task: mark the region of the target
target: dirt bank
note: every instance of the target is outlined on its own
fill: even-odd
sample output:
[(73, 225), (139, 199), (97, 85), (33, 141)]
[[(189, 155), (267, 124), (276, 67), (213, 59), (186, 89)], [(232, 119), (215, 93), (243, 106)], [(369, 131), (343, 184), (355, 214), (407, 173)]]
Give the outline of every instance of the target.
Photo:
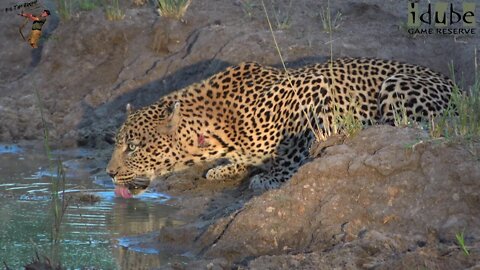
[[(413, 269), (419, 268), (436, 269), (465, 269), (476, 266), (480, 258), (480, 144), (463, 144), (441, 140), (430, 140), (422, 130), (380, 126), (367, 129), (345, 143), (327, 148), (320, 157), (302, 167), (292, 180), (280, 189), (267, 192), (252, 198), (252, 194), (242, 186), (234, 187), (223, 186), (222, 192), (212, 192), (204, 179), (189, 180), (198, 184), (180, 191), (184, 198), (176, 201), (184, 210), (177, 214), (188, 221), (186, 226), (164, 228), (151, 244), (160, 248), (176, 249), (180, 252), (192, 252), (201, 259), (179, 268), (189, 269), (238, 266), (248, 269)], [(463, 233), (470, 255), (466, 256), (457, 244), (456, 234)], [(178, 183), (178, 179), (171, 178), (160, 183), (160, 187), (165, 187), (169, 182)], [(176, 186), (177, 191), (183, 188)]]
[[(109, 147), (104, 142), (105, 133), (114, 133), (123, 120), (125, 105), (129, 102), (138, 107), (148, 104), (165, 94), (201, 80), (231, 64), (247, 61), (255, 61), (265, 64), (279, 65), (280, 61), (260, 1), (192, 1), (183, 23), (159, 17), (152, 5), (137, 6), (125, 0), (121, 4), (126, 16), (122, 21), (108, 21), (101, 7), (91, 11), (75, 12), (69, 21), (60, 20), (56, 12), (49, 19), (44, 32), (45, 39), (40, 49), (34, 51), (19, 37), (18, 28), (22, 22), (20, 17), (12, 13), (5, 13), (0, 19), (2, 28), (0, 50), (2, 62), (0, 69), (0, 112), (1, 118), (0, 141), (13, 141), (23, 139), (40, 139), (42, 135), (38, 106), (34, 90), (39, 91), (53, 142), (65, 146), (85, 145), (100, 148)], [(330, 10), (333, 18), (340, 15), (331, 38), (324, 25), (324, 13), (327, 8), (327, 1), (302, 0), (294, 3), (288, 0), (266, 1), (266, 4), (280, 49), (289, 67), (328, 59), (332, 52), (333, 56), (374, 57), (399, 60), (424, 65), (449, 75), (448, 64), (452, 62), (459, 78), (465, 78), (467, 84), (473, 82), (474, 46), (480, 44), (480, 35), (462, 37), (409, 35), (405, 28), (407, 11), (405, 2), (372, 0), (356, 1), (330, 1)], [(29, 25), (23, 31), (28, 34)]]

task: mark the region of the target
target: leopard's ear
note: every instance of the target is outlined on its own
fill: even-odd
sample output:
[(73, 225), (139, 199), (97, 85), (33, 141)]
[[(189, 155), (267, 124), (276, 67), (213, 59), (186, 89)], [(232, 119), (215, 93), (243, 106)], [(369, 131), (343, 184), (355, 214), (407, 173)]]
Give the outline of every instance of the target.
[(127, 115), (131, 115), (129, 114), (133, 113), (134, 109), (132, 105), (129, 103), (127, 103), (126, 108)]
[(178, 113), (180, 109), (181, 105), (180, 101), (176, 101), (173, 105), (173, 111), (175, 114), (179, 114)]
[(169, 121), (168, 126), (172, 128), (176, 128), (176, 127), (180, 121), (180, 111), (181, 103), (178, 101), (177, 101), (173, 103), (170, 108), (170, 114), (168, 118)]
[(163, 121), (162, 119), (162, 124), (157, 125), (157, 129), (161, 134), (170, 133), (174, 133), (177, 129), (178, 125), (181, 121), (181, 117), (180, 113), (181, 103), (177, 101), (171, 104), (168, 108), (168, 115)]

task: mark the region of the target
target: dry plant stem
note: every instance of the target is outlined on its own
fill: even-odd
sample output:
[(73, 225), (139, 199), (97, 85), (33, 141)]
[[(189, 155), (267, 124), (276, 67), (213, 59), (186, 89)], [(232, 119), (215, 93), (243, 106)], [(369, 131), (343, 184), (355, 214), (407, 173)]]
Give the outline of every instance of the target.
[[(261, 1), (264, 11), (271, 34), (278, 54), (282, 64), (282, 66), (286, 74), (286, 76), (291, 88), (294, 90), (295, 94), (297, 93), (296, 88), (293, 84), (291, 80), (291, 78), (287, 68), (286, 67), (285, 62), (280, 49), (274, 33), (272, 25), (265, 5), (264, 0)], [(306, 108), (302, 108), (302, 112), (303, 112), (306, 118), (309, 127), (315, 135), (316, 139), (320, 141), (323, 138), (318, 137), (317, 133), (313, 127), (307, 112)]]
[(262, 4), (266, 17), (273, 40), (277, 51), (281, 61), (283, 67), (290, 85), (294, 90), (296, 93), (296, 89), (292, 83), (291, 80), (290, 76), (286, 67), (285, 62), (280, 49), (278, 43), (274, 34), (273, 29), (267, 10), (265, 5), (264, 0), (261, 0)]
[[(63, 195), (65, 190), (65, 176), (62, 165), (60, 160), (58, 160), (57, 175), (57, 180), (52, 176), (50, 177), (51, 187), (51, 194), (53, 218), (53, 222), (51, 234), (52, 249), (51, 250), (51, 257), (54, 264), (58, 264), (59, 248), (61, 223), (65, 213), (67, 206), (64, 195), (61, 200), (59, 197), (60, 188), (59, 186), (61, 180), (63, 184)], [(54, 166), (52, 160), (53, 160), (49, 143), (49, 133), (48, 126), (46, 122), (43, 107), (41, 100), (40, 94), (36, 88), (34, 91), (37, 100), (37, 104), (39, 108), (43, 128), (44, 138), (43, 136), (44, 147), (48, 160), (50, 173), (54, 171)]]

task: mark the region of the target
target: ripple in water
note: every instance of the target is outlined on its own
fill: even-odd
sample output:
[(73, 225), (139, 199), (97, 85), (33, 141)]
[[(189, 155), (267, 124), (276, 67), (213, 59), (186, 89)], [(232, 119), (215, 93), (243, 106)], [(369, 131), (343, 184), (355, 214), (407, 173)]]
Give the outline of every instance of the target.
[[(168, 218), (176, 209), (168, 204), (171, 197), (165, 194), (148, 191), (130, 200), (116, 198), (113, 191), (113, 185), (106, 174), (99, 173), (94, 175), (94, 171), (100, 171), (92, 153), (83, 149), (70, 151), (57, 151), (55, 158), (62, 159), (66, 171), (65, 196), (68, 202), (68, 207), (62, 222), (61, 257), (62, 265), (70, 269), (77, 269), (85, 267), (93, 267), (99, 269), (132, 269), (131, 261), (138, 261), (142, 267), (158, 267), (172, 261), (180, 262), (187, 259), (168, 255), (152, 246), (147, 246), (143, 243), (153, 239), (160, 229), (165, 226), (174, 226), (182, 223)], [(26, 147), (22, 148), (14, 145), (0, 145), (0, 213), (0, 221), (2, 225), (0, 232), (0, 258), (14, 269), (20, 268), (31, 260), (35, 253), (35, 248), (43, 255), (49, 256), (51, 223), (51, 179), (56, 177), (57, 173), (45, 168), (49, 168), (48, 160), (42, 154)], [(85, 203), (76, 199), (81, 194), (87, 194), (100, 198), (97, 203)]]

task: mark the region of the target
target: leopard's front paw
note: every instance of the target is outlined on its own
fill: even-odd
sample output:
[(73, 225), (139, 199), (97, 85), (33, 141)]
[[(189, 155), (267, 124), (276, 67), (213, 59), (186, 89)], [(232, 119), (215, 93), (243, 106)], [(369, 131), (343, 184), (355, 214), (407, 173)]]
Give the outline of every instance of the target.
[(266, 191), (266, 190), (278, 188), (281, 184), (281, 182), (274, 178), (270, 177), (266, 174), (261, 173), (254, 176), (250, 179), (250, 181), (249, 188), (255, 191)]
[(218, 167), (214, 167), (214, 168), (209, 169), (206, 174), (205, 177), (207, 180), (212, 181), (216, 180), (220, 180), (224, 179), (225, 176), (223, 175), (221, 170), (218, 169)]
[(240, 177), (242, 177), (246, 174), (247, 170), (245, 166), (241, 164), (231, 163), (233, 164), (229, 164), (217, 166), (208, 170), (205, 176), (206, 180), (222, 180)]

